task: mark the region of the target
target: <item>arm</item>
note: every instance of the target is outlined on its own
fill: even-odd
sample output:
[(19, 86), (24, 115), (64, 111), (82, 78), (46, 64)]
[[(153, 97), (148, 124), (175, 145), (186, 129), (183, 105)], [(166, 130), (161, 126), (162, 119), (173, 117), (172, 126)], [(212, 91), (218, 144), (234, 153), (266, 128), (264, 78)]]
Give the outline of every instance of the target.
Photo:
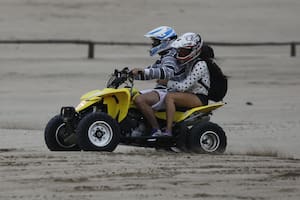
[(146, 69), (140, 70), (142, 72), (140, 77), (135, 77), (135, 79), (142, 80), (161, 79), (169, 79), (173, 77), (176, 69), (177, 69), (177, 61), (175, 57), (176, 53), (176, 50), (172, 49), (166, 54), (167, 55), (162, 56), (160, 60), (153, 64), (147, 67)]
[(152, 67), (144, 69), (144, 74), (145, 80), (156, 79), (169, 79), (173, 77), (174, 76), (174, 72), (177, 67), (177, 61), (174, 57), (170, 56), (165, 56), (161, 61), (161, 63), (152, 65)]
[(173, 89), (177, 91), (183, 92), (188, 90), (191, 86), (195, 85), (207, 72), (208, 74), (208, 69), (206, 63), (203, 61), (199, 61), (193, 68), (191, 72), (189, 74), (184, 80), (180, 81), (173, 81), (169, 80), (167, 86), (168, 88)]

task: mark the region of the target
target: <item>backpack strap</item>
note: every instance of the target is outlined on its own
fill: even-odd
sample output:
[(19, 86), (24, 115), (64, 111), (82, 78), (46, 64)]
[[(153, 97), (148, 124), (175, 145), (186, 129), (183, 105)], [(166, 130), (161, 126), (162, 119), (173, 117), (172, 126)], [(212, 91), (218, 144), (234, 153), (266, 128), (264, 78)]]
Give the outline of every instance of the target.
[[(199, 57), (194, 61), (193, 65), (192, 70), (196, 64), (200, 61), (204, 61), (206, 64), (208, 68), (208, 62), (205, 60)], [(198, 83), (200, 83), (208, 92), (209, 90), (211, 88), (207, 86), (202, 80), (201, 78), (199, 81), (198, 79)], [(208, 70), (209, 72), (209, 69)]]
[(202, 80), (201, 78), (198, 82), (199, 83), (208, 91), (209, 91), (210, 87), (207, 86)]

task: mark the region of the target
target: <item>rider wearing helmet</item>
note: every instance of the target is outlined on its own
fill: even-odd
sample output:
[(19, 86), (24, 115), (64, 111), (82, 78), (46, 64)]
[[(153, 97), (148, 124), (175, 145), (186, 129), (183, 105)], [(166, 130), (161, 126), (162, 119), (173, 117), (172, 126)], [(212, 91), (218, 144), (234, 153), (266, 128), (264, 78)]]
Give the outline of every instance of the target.
[(136, 68), (131, 71), (136, 75), (140, 75), (135, 77), (138, 80), (164, 79), (169, 79), (173, 77), (177, 69), (177, 61), (175, 57), (176, 55), (176, 49), (171, 47), (171, 43), (177, 38), (177, 35), (173, 28), (166, 26), (161, 26), (154, 29), (145, 34), (144, 36), (152, 40), (152, 46), (149, 52), (151, 57), (157, 54), (160, 55), (160, 59), (153, 64), (149, 66), (144, 69)]
[[(133, 75), (135, 75), (135, 79), (140, 80), (161, 79), (178, 80), (183, 79), (185, 75), (178, 64), (175, 57), (177, 53), (175, 48), (171, 48), (171, 43), (177, 38), (177, 34), (171, 27), (165, 26), (161, 26), (154, 29), (145, 34), (145, 37), (152, 39), (152, 46), (150, 50), (150, 56), (153, 56), (157, 54), (160, 55), (160, 59), (153, 64), (144, 69), (136, 68), (132, 70)], [(164, 108), (164, 98), (167, 92), (166, 86), (157, 84), (156, 88), (147, 90), (141, 91), (141, 95), (137, 96), (134, 100), (134, 102), (138, 109), (142, 112), (144, 116), (150, 124), (152, 128), (152, 133), (161, 133), (159, 125), (155, 116), (153, 110), (159, 110)]]
[(189, 32), (184, 34), (174, 41), (171, 46), (177, 49), (177, 53), (176, 57), (180, 62), (181, 64), (185, 64), (191, 62), (201, 54), (201, 49), (203, 45), (203, 41), (200, 35), (195, 33), (194, 33)]
[(203, 104), (207, 104), (208, 99), (207, 98), (208, 91), (206, 87), (204, 87), (202, 83), (197, 82), (201, 79), (202, 82), (209, 87), (210, 85), (209, 73), (208, 69), (207, 64), (204, 60), (199, 60), (199, 56), (201, 53), (203, 44), (203, 40), (199, 34), (189, 32), (182, 35), (178, 39), (173, 42), (172, 47), (177, 48), (177, 53), (176, 57), (181, 65), (185, 66), (186, 72), (186, 79), (178, 81), (169, 80), (167, 85), (170, 91), (174, 91), (189, 92), (206, 96), (206, 98), (201, 98), (199, 97)]
[[(201, 50), (203, 45), (203, 40), (199, 34), (189, 32), (184, 34), (174, 41), (171, 46), (177, 49), (177, 53), (176, 57), (180, 64), (185, 67), (186, 71), (186, 79), (178, 81), (170, 80), (167, 82), (167, 86), (169, 89), (169, 91), (165, 98), (165, 102), (167, 115), (167, 127), (166, 132), (156, 136), (164, 135), (165, 136), (172, 136), (172, 129), (173, 117), (176, 111), (176, 107), (180, 107), (191, 108), (200, 106), (208, 104), (208, 89), (210, 86), (210, 78), (208, 69), (207, 64), (204, 60), (199, 59), (199, 55), (201, 54)], [(208, 88), (199, 83), (200, 79)]]
[(144, 36), (151, 39), (152, 41), (152, 47), (149, 52), (150, 54), (150, 56), (154, 56), (155, 54), (159, 54), (163, 53), (167, 50), (170, 49), (170, 45), (173, 40), (177, 38), (177, 35), (175, 31), (171, 27), (165, 26), (161, 26), (159, 27), (154, 29), (145, 34)]

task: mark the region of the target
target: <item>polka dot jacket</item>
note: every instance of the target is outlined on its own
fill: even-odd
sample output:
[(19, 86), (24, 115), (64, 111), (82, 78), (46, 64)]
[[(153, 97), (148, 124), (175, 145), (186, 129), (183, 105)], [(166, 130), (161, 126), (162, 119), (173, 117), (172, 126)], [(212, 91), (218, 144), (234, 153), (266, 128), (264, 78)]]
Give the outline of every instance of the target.
[(208, 91), (203, 85), (198, 82), (200, 79), (209, 89), (210, 85), (210, 80), (209, 73), (207, 65), (205, 61), (199, 61), (193, 66), (195, 67), (190, 67), (187, 70), (188, 73), (185, 79), (181, 81), (175, 81), (169, 80), (167, 85), (170, 90), (171, 91), (188, 92), (196, 94), (201, 94), (208, 95)]

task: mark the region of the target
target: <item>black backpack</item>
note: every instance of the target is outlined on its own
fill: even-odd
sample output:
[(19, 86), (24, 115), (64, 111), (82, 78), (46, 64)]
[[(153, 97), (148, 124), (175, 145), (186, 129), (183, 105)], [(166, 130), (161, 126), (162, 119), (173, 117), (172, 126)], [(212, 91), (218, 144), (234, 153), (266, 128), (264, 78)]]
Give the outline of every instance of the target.
[(210, 87), (206, 86), (202, 81), (203, 80), (199, 80), (199, 83), (203, 85), (208, 91), (208, 99), (217, 102), (223, 100), (227, 92), (228, 81), (226, 76), (223, 73), (219, 66), (215, 63), (213, 59), (214, 57), (214, 53), (213, 49), (209, 46), (205, 44), (202, 48), (202, 52), (196, 62), (200, 61), (201, 60), (206, 62), (207, 64), (210, 76)]
[(206, 59), (211, 58), (209, 59), (213, 59), (215, 58), (214, 51), (212, 47), (204, 43), (202, 47), (201, 48), (201, 55), (200, 53), (199, 58), (201, 58), (205, 60)]

